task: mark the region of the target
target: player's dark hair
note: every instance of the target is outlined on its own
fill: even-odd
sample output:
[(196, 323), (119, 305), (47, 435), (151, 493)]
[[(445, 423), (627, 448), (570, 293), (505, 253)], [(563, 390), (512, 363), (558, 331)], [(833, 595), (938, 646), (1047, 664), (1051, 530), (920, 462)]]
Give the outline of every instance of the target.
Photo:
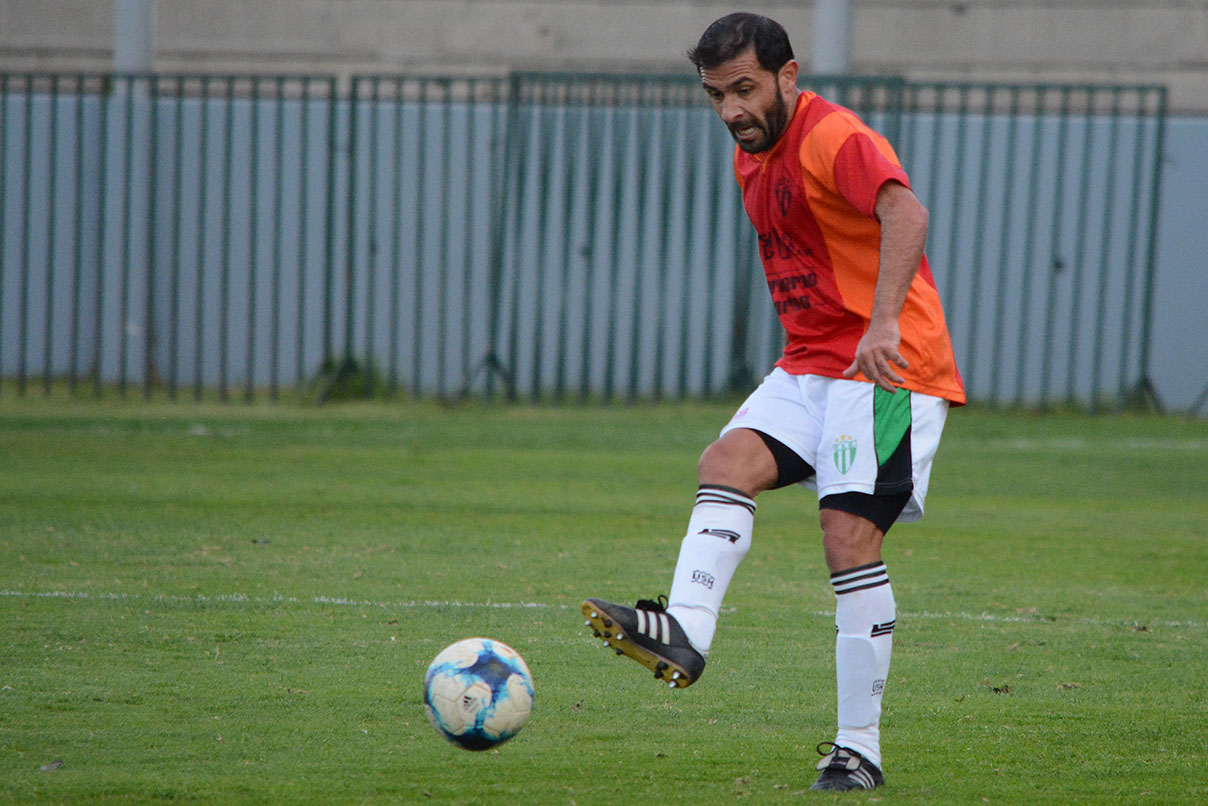
[(688, 51), (687, 56), (698, 70), (714, 68), (746, 51), (748, 47), (754, 47), (756, 57), (761, 67), (770, 72), (777, 73), (783, 65), (795, 57), (786, 31), (780, 24), (766, 17), (754, 13), (738, 12), (722, 17), (711, 24), (702, 35), (696, 47)]

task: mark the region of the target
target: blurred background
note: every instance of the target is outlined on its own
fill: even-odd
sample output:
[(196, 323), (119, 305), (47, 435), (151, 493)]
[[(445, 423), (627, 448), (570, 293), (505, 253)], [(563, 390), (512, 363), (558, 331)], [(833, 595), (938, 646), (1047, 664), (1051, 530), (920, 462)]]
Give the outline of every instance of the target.
[[(362, 395), (606, 400), (711, 397), (742, 391), (766, 371), (780, 346), (776, 326), (728, 163), (731, 141), (707, 108), (683, 53), (729, 5), (678, 0), (214, 0), (0, 0), (0, 393), (256, 398)], [(1006, 0), (745, 3), (785, 24), (805, 73), (802, 84), (856, 110), (892, 140), (933, 218), (928, 250), (972, 399), (987, 403), (1113, 411), (1134, 407), (1205, 414), (1208, 403), (1208, 261), (1200, 244), (1208, 194), (1208, 1)]]

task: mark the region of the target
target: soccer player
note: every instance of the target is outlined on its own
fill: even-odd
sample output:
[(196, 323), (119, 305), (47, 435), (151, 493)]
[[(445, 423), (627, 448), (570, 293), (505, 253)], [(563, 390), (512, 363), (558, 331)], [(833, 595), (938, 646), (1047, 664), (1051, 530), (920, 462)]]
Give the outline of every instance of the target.
[(734, 13), (712, 23), (689, 54), (711, 103), (737, 144), (732, 162), (747, 213), (756, 230), (767, 283), (787, 339), (784, 354), (701, 456), (698, 471), (700, 484), (667, 597), (625, 606), (590, 597), (581, 606), (589, 624), (611, 649), (641, 663), (674, 688), (694, 683), (705, 669), (724, 594), (751, 543), (758, 494), (797, 484), (817, 491), (824, 554), (836, 600), (837, 731), (833, 741), (820, 743), (815, 790), (871, 789), (883, 783), (879, 725), (895, 622), (895, 601), (881, 551), (884, 536), (895, 522), (921, 518), (931, 467), (949, 406), (964, 404), (965, 398), (940, 302), (924, 252), (928, 218), (890, 144), (851, 112), (795, 85), (798, 69), (786, 31), (776, 22), (752, 13)]

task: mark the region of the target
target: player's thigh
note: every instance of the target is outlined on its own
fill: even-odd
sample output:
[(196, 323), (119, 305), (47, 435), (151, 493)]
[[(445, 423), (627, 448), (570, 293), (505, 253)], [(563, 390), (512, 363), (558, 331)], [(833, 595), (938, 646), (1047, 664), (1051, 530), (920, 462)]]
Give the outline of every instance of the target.
[(740, 429), (747, 429), (767, 435), (798, 456), (811, 468), (815, 465), (816, 451), (820, 435), (822, 407), (818, 401), (808, 399), (803, 395), (801, 381), (805, 376), (793, 376), (776, 367), (747, 398), (721, 432), (723, 438), (730, 432)]

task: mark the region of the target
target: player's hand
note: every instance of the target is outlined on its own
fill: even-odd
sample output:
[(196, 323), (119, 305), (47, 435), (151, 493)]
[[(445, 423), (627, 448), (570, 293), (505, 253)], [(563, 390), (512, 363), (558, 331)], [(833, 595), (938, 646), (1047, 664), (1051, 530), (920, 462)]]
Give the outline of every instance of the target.
[(896, 393), (896, 384), (902, 383), (903, 379), (893, 367), (906, 369), (909, 365), (899, 352), (900, 338), (900, 330), (895, 320), (879, 323), (872, 323), (858, 344), (855, 353), (855, 360), (843, 373), (844, 378), (851, 379), (860, 373), (881, 388), (891, 393)]

